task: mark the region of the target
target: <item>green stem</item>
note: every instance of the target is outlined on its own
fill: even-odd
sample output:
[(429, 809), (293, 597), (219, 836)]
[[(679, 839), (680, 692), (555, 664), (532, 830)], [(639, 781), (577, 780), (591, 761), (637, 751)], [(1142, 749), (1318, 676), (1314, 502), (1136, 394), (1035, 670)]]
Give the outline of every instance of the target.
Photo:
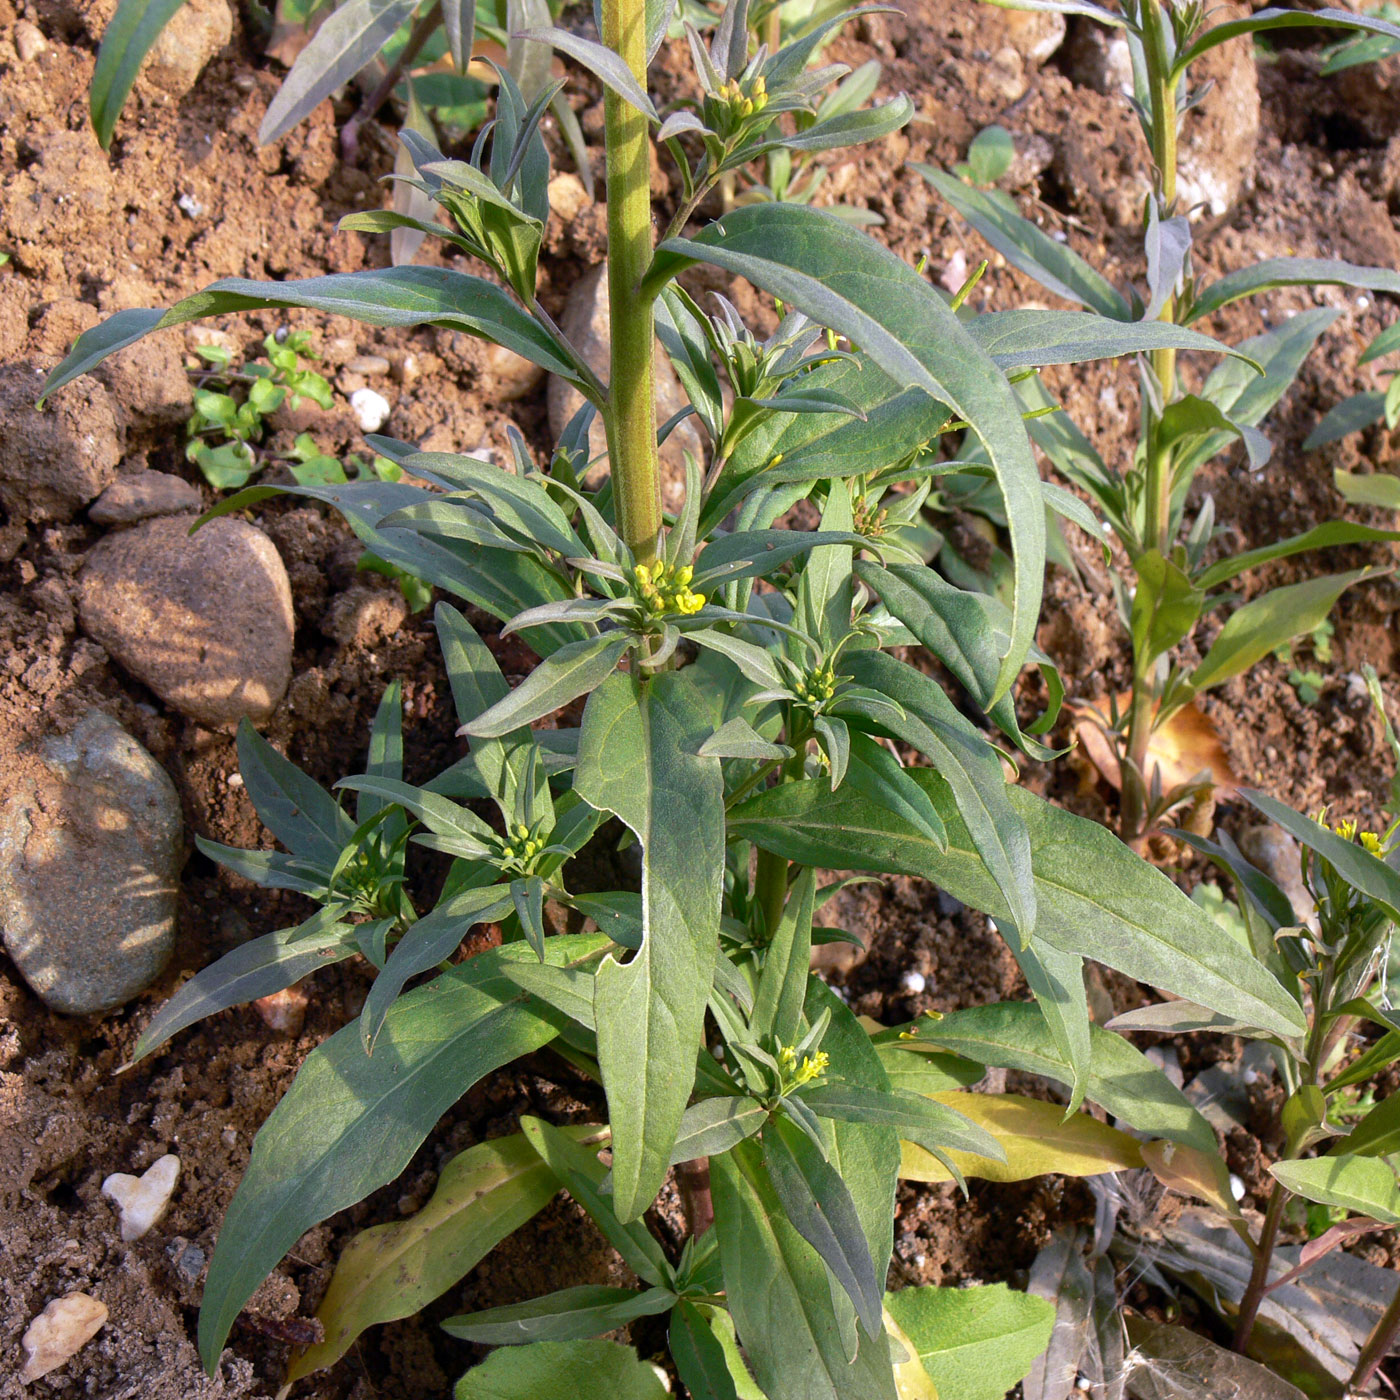
[[(609, 294), (611, 329), (610, 402), (605, 418), (619, 532), (639, 562), (651, 562), (662, 523), (659, 462), (656, 439), (653, 303), (639, 290), (653, 258), (649, 118), (610, 89), (605, 90), (605, 118)], [(603, 38), (606, 45), (618, 53), (644, 87), (646, 79), (645, 0), (604, 0)]]
[(1275, 1243), (1287, 1194), (1281, 1183), (1276, 1182), (1270, 1196), (1258, 1244), (1255, 1250), (1253, 1267), (1250, 1280), (1242, 1300), (1232, 1348), (1238, 1353), (1244, 1354), (1259, 1310), (1264, 1297)]

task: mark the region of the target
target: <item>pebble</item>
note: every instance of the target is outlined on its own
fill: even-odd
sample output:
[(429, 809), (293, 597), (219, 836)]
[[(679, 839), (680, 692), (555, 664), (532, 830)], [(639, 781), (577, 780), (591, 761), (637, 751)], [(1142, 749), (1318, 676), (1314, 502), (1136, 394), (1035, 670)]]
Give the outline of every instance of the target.
[(1246, 1187), (1244, 1182), (1238, 1175), (1231, 1173), (1229, 1177), (1229, 1184), (1231, 1193), (1236, 1202), (1242, 1201), (1246, 1193)]
[(79, 614), (83, 629), (125, 669), (181, 714), (211, 729), (233, 726), (244, 716), (258, 724), (269, 717), (289, 686), (295, 621), (288, 574), (270, 538), (248, 523), (227, 517), (211, 521), (191, 536), (192, 515), (173, 515), (150, 520), (104, 538), (92, 551), (79, 580)]
[(210, 60), (231, 41), (233, 32), (233, 14), (227, 0), (187, 0), (163, 26), (142, 69), (142, 80), (172, 97), (181, 97), (192, 89)]
[(361, 429), (368, 433), (377, 432), (387, 421), (392, 411), (391, 406), (386, 398), (375, 390), (366, 387), (355, 390), (350, 397), (350, 403)]
[(388, 374), (391, 368), (390, 361), (385, 357), (378, 355), (357, 355), (349, 360), (345, 367), (350, 372), (367, 376), (383, 376)]
[(0, 918), (5, 948), (30, 987), (53, 1010), (72, 1015), (94, 1014), (121, 1006), (149, 985), (168, 963), (176, 936), (178, 879), (185, 852), (180, 798), (165, 771), (122, 727), (102, 711), (93, 710), (67, 735), (49, 737), (36, 755), (11, 765), (18, 778), (0, 810)]
[(197, 1245), (177, 1235), (169, 1244), (166, 1251), (176, 1275), (186, 1284), (195, 1285), (200, 1281), (206, 1262), (205, 1252)]
[(139, 1177), (125, 1173), (113, 1173), (102, 1182), (101, 1193), (116, 1205), (119, 1216), (121, 1239), (130, 1244), (144, 1237), (158, 1221), (172, 1198), (180, 1173), (180, 1159), (174, 1154), (165, 1154), (154, 1163)]
[(253, 1003), (254, 1008), (267, 1027), (279, 1034), (293, 1038), (299, 1035), (304, 1027), (309, 1001), (308, 993), (298, 984), (257, 999)]
[(1261, 823), (1246, 827), (1238, 839), (1239, 848), (1247, 860), (1271, 879), (1288, 898), (1295, 917), (1301, 925), (1316, 927), (1315, 903), (1302, 878), (1300, 847), (1293, 837), (1272, 825)]
[(44, 36), (37, 26), (28, 20), (20, 20), (15, 25), (13, 38), (15, 50), (21, 62), (27, 63), (32, 61), (47, 50), (49, 46)]
[(924, 975), (916, 970), (909, 970), (904, 973), (901, 981), (901, 985), (904, 991), (910, 994), (915, 995), (922, 993), (926, 987), (926, 979)]
[(143, 470), (124, 474), (104, 490), (88, 511), (88, 518), (95, 523), (106, 526), (131, 523), (156, 516), (197, 511), (202, 507), (202, 497), (194, 485), (173, 474), (151, 470)]
[(26, 1384), (46, 1375), (63, 1364), (96, 1335), (108, 1318), (108, 1309), (101, 1301), (83, 1292), (76, 1292), (51, 1301), (32, 1321), (20, 1340), (25, 1360), (18, 1379)]

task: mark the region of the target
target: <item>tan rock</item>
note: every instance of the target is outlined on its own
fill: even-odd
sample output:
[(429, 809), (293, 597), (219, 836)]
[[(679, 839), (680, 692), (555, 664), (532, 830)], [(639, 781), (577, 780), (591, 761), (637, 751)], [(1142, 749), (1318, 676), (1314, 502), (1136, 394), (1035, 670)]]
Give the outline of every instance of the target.
[(248, 523), (228, 518), (214, 519), (191, 536), (192, 515), (156, 518), (103, 539), (91, 553), (79, 581), (79, 615), (84, 630), (130, 673), (183, 715), (211, 728), (232, 726), (245, 716), (257, 723), (269, 718), (290, 681), (294, 617), (288, 573), (270, 539)]
[(577, 175), (571, 172), (563, 172), (550, 179), (548, 187), (548, 200), (551, 211), (565, 224), (571, 223), (578, 214), (592, 202), (582, 182)]
[[(1261, 114), (1258, 81), (1251, 42), (1247, 36), (1219, 46), (1191, 67), (1192, 88), (1208, 88), (1203, 99), (1183, 120), (1178, 157), (1178, 191), (1181, 209), (1218, 218), (1238, 201), (1253, 173), (1260, 131)], [(1242, 5), (1222, 5), (1213, 22), (1222, 23), (1248, 16), (1250, 9)]]
[(234, 16), (226, 0), (186, 0), (167, 24), (151, 50), (142, 72), (143, 80), (171, 97), (179, 97), (190, 91), (209, 62), (232, 38)]
[[(561, 329), (600, 376), (607, 377), (610, 348), (610, 317), (608, 301), (606, 264), (599, 264), (584, 275), (572, 289), (563, 315)], [(703, 466), (706, 458), (705, 440), (693, 416), (676, 426), (660, 449), (663, 501), (667, 510), (677, 510), (683, 501), (685, 452), (691, 452)], [(689, 402), (659, 341), (655, 347), (656, 387), (656, 419), (658, 427)], [(557, 437), (584, 401), (580, 393), (565, 381), (552, 375), (548, 383), (547, 402), (551, 432)], [(606, 459), (606, 437), (601, 419), (595, 417), (590, 434), (590, 457)]]
[(149, 470), (121, 474), (89, 508), (88, 519), (99, 525), (126, 524), (157, 516), (195, 511), (202, 507), (200, 492), (194, 485), (173, 474)]
[(15, 24), (13, 36), (14, 47), (21, 62), (30, 63), (49, 48), (48, 42), (37, 26), (28, 20), (21, 20)]
[(20, 1340), (25, 1360), (18, 1379), (26, 1384), (46, 1375), (65, 1363), (100, 1330), (107, 1320), (108, 1309), (101, 1301), (85, 1293), (75, 1292), (62, 1298), (52, 1300), (30, 1324)]
[(485, 346), (484, 365), (486, 379), (485, 392), (495, 402), (513, 402), (526, 397), (538, 387), (545, 377), (543, 368), (506, 347), (490, 344)]

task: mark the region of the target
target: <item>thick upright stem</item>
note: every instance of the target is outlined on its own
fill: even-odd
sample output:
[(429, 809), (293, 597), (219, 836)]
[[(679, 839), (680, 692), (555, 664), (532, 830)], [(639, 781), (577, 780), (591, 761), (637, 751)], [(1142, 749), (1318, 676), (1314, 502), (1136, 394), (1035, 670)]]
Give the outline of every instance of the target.
[[(639, 562), (651, 561), (662, 521), (659, 464), (656, 439), (653, 306), (639, 291), (653, 255), (648, 117), (608, 88), (605, 92), (605, 121), (611, 350), (609, 404), (605, 417), (619, 531)], [(603, 0), (603, 41), (621, 56), (643, 87), (646, 79), (645, 0)]]

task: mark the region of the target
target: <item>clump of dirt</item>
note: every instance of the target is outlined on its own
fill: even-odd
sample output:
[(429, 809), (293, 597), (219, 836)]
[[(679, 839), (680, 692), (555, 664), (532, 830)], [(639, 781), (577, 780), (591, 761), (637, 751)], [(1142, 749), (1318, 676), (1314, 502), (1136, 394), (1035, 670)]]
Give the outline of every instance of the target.
[[(49, 481), (56, 453), (35, 437), (26, 394), (83, 328), (116, 309), (172, 302), (220, 276), (301, 277), (385, 264), (383, 241), (334, 231), (341, 215), (382, 204), (392, 144), (371, 126), (354, 161), (340, 159), (332, 103), (270, 148), (256, 145), (256, 129), (281, 75), (241, 24), (183, 98), (138, 84), (108, 158), (89, 132), (85, 105), (97, 41), (113, 6), (37, 0), (22, 14), (0, 0), (0, 241), (12, 260), (0, 270), (0, 762), (98, 705), (118, 718), (176, 779), (189, 831), (240, 846), (268, 843), (239, 779), (234, 741), (170, 713), (79, 630), (74, 581), (101, 532), (82, 511), (112, 475), (150, 468), (183, 476), (215, 499), (183, 459), (189, 350), (214, 338), (249, 356), (283, 324), (308, 328), (338, 395), (334, 412), (277, 424), (281, 443), (308, 427), (327, 451), (367, 453), (347, 397), (370, 382), (393, 407), (384, 431), (438, 450), (504, 450), (510, 423), (540, 452), (549, 448), (544, 387), (504, 401), (498, 362), (455, 332), (375, 330), (337, 318), (260, 314), (169, 332), (76, 386), (43, 429), (93, 441), (77, 475)], [(305, 1027), (281, 1036), (246, 1007), (189, 1030), (142, 1064), (125, 1069), (141, 1029), (181, 978), (246, 939), (305, 916), (297, 898), (254, 889), (195, 854), (184, 870), (178, 950), (167, 975), (118, 1014), (77, 1022), (54, 1016), (0, 963), (0, 1376), (18, 1371), (18, 1335), (51, 1298), (82, 1288), (110, 1307), (108, 1326), (74, 1360), (24, 1393), (265, 1400), (279, 1387), (289, 1323), (312, 1314), (340, 1249), (358, 1229), (420, 1207), (447, 1157), (535, 1112), (559, 1121), (600, 1114), (596, 1095), (548, 1056), (487, 1079), (445, 1117), (398, 1181), (307, 1234), (252, 1302), (214, 1379), (203, 1378), (191, 1342), (203, 1270), (256, 1133), (310, 1050), (359, 1011), (369, 979), (353, 962), (314, 975)], [(903, 15), (865, 15), (832, 47), (835, 59), (884, 63), (886, 88), (912, 94), (920, 120), (877, 148), (833, 153), (823, 194), (883, 219), (876, 235), (906, 258), (929, 254), (934, 275), (984, 255), (980, 243), (905, 162), (954, 163), (980, 127), (999, 121), (1014, 133), (1024, 171), (1022, 207), (1122, 284), (1142, 274), (1136, 222), (1144, 152), (1122, 99), (1075, 80), (1076, 19), (1066, 41), (969, 0), (911, 0)], [(317, 506), (281, 501), (256, 513), (289, 569), (297, 624), (294, 679), (266, 737), (326, 785), (358, 767), (371, 716), (390, 680), (404, 683), (408, 777), (421, 782), (460, 755), (449, 688), (427, 616), (411, 615), (389, 582), (357, 570), (361, 548), (340, 520)], [(1239, 199), (1198, 228), (1198, 276), (1292, 251), (1400, 266), (1400, 170), (1391, 69), (1355, 100), (1319, 77), (1317, 48), (1286, 48), (1259, 68), (1258, 148), (1238, 154)], [(1343, 598), (1321, 696), (1308, 705), (1287, 685), (1288, 662), (1269, 661), (1206, 702), (1238, 772), (1300, 808), (1328, 805), (1373, 823), (1388, 776), (1377, 721), (1352, 677), (1369, 660), (1398, 706), (1395, 582), (1381, 577)], [(1201, 477), (1235, 548), (1253, 547), (1340, 514), (1334, 466), (1396, 470), (1398, 442), (1380, 428), (1319, 454), (1300, 451), (1309, 428), (1339, 397), (1376, 381), (1356, 356), (1393, 313), (1388, 300), (1322, 288), (1229, 308), (1211, 329), (1233, 341), (1312, 304), (1342, 312), (1274, 419), (1275, 458), (1261, 475), (1229, 453)], [(623, 1279), (622, 1266), (575, 1206), (559, 1200), (422, 1317), (371, 1331), (334, 1370), (301, 1384), (297, 1400), (442, 1396), (477, 1353), (435, 1326), (443, 1316), (579, 1283)], [(884, 1021), (1026, 994), (1013, 958), (984, 918), (920, 883), (902, 879), (849, 891), (841, 912), (870, 948), (862, 964), (830, 975), (858, 1011)], [(901, 1187), (892, 1283), (1020, 1279), (1052, 1228), (1093, 1218), (1084, 1187), (1054, 1179), (1012, 1186)], [(1079, 696), (1111, 694), (1127, 685), (1126, 653), (1100, 558), (1077, 542), (1081, 578), (1051, 571), (1041, 638)], [(1096, 364), (1048, 377), (1107, 461), (1123, 465), (1135, 439), (1135, 393), (1129, 366)], [(170, 1212), (144, 1240), (124, 1245), (99, 1184), (110, 1171), (139, 1171), (169, 1151), (184, 1169)], [(602, 249), (601, 209), (581, 203), (570, 221), (550, 221), (541, 298), (553, 314)], [(1107, 817), (1110, 795), (1079, 767), (1029, 765), (1022, 780), (1079, 811)], [(975, 295), (990, 310), (1046, 297), (997, 258)], [(602, 124), (597, 84), (584, 77), (574, 87), (584, 129), (596, 143)], [(474, 616), (509, 673), (524, 674), (529, 654)], [(762, 325), (772, 310), (745, 289), (708, 276), (696, 287), (725, 290)], [(682, 49), (663, 54), (654, 85), (664, 92), (688, 81)], [(1107, 975), (1095, 1004), (1136, 1005), (1142, 989)], [(1274, 565), (1260, 581), (1300, 579), (1319, 566), (1310, 556)], [(39, 54), (21, 59), (12, 37), (21, 18), (47, 41)], [(1376, 561), (1384, 552), (1348, 548), (1327, 555), (1329, 569)], [(664, 1196), (653, 1223), (663, 1240), (675, 1234), (678, 1205)], [(424, 860), (413, 885), (426, 898), (441, 871)], [(1234, 113), (1234, 139), (1246, 141), (1250, 113)], [(386, 360), (371, 382), (351, 361)], [(430, 243), (419, 260), (449, 260)]]

